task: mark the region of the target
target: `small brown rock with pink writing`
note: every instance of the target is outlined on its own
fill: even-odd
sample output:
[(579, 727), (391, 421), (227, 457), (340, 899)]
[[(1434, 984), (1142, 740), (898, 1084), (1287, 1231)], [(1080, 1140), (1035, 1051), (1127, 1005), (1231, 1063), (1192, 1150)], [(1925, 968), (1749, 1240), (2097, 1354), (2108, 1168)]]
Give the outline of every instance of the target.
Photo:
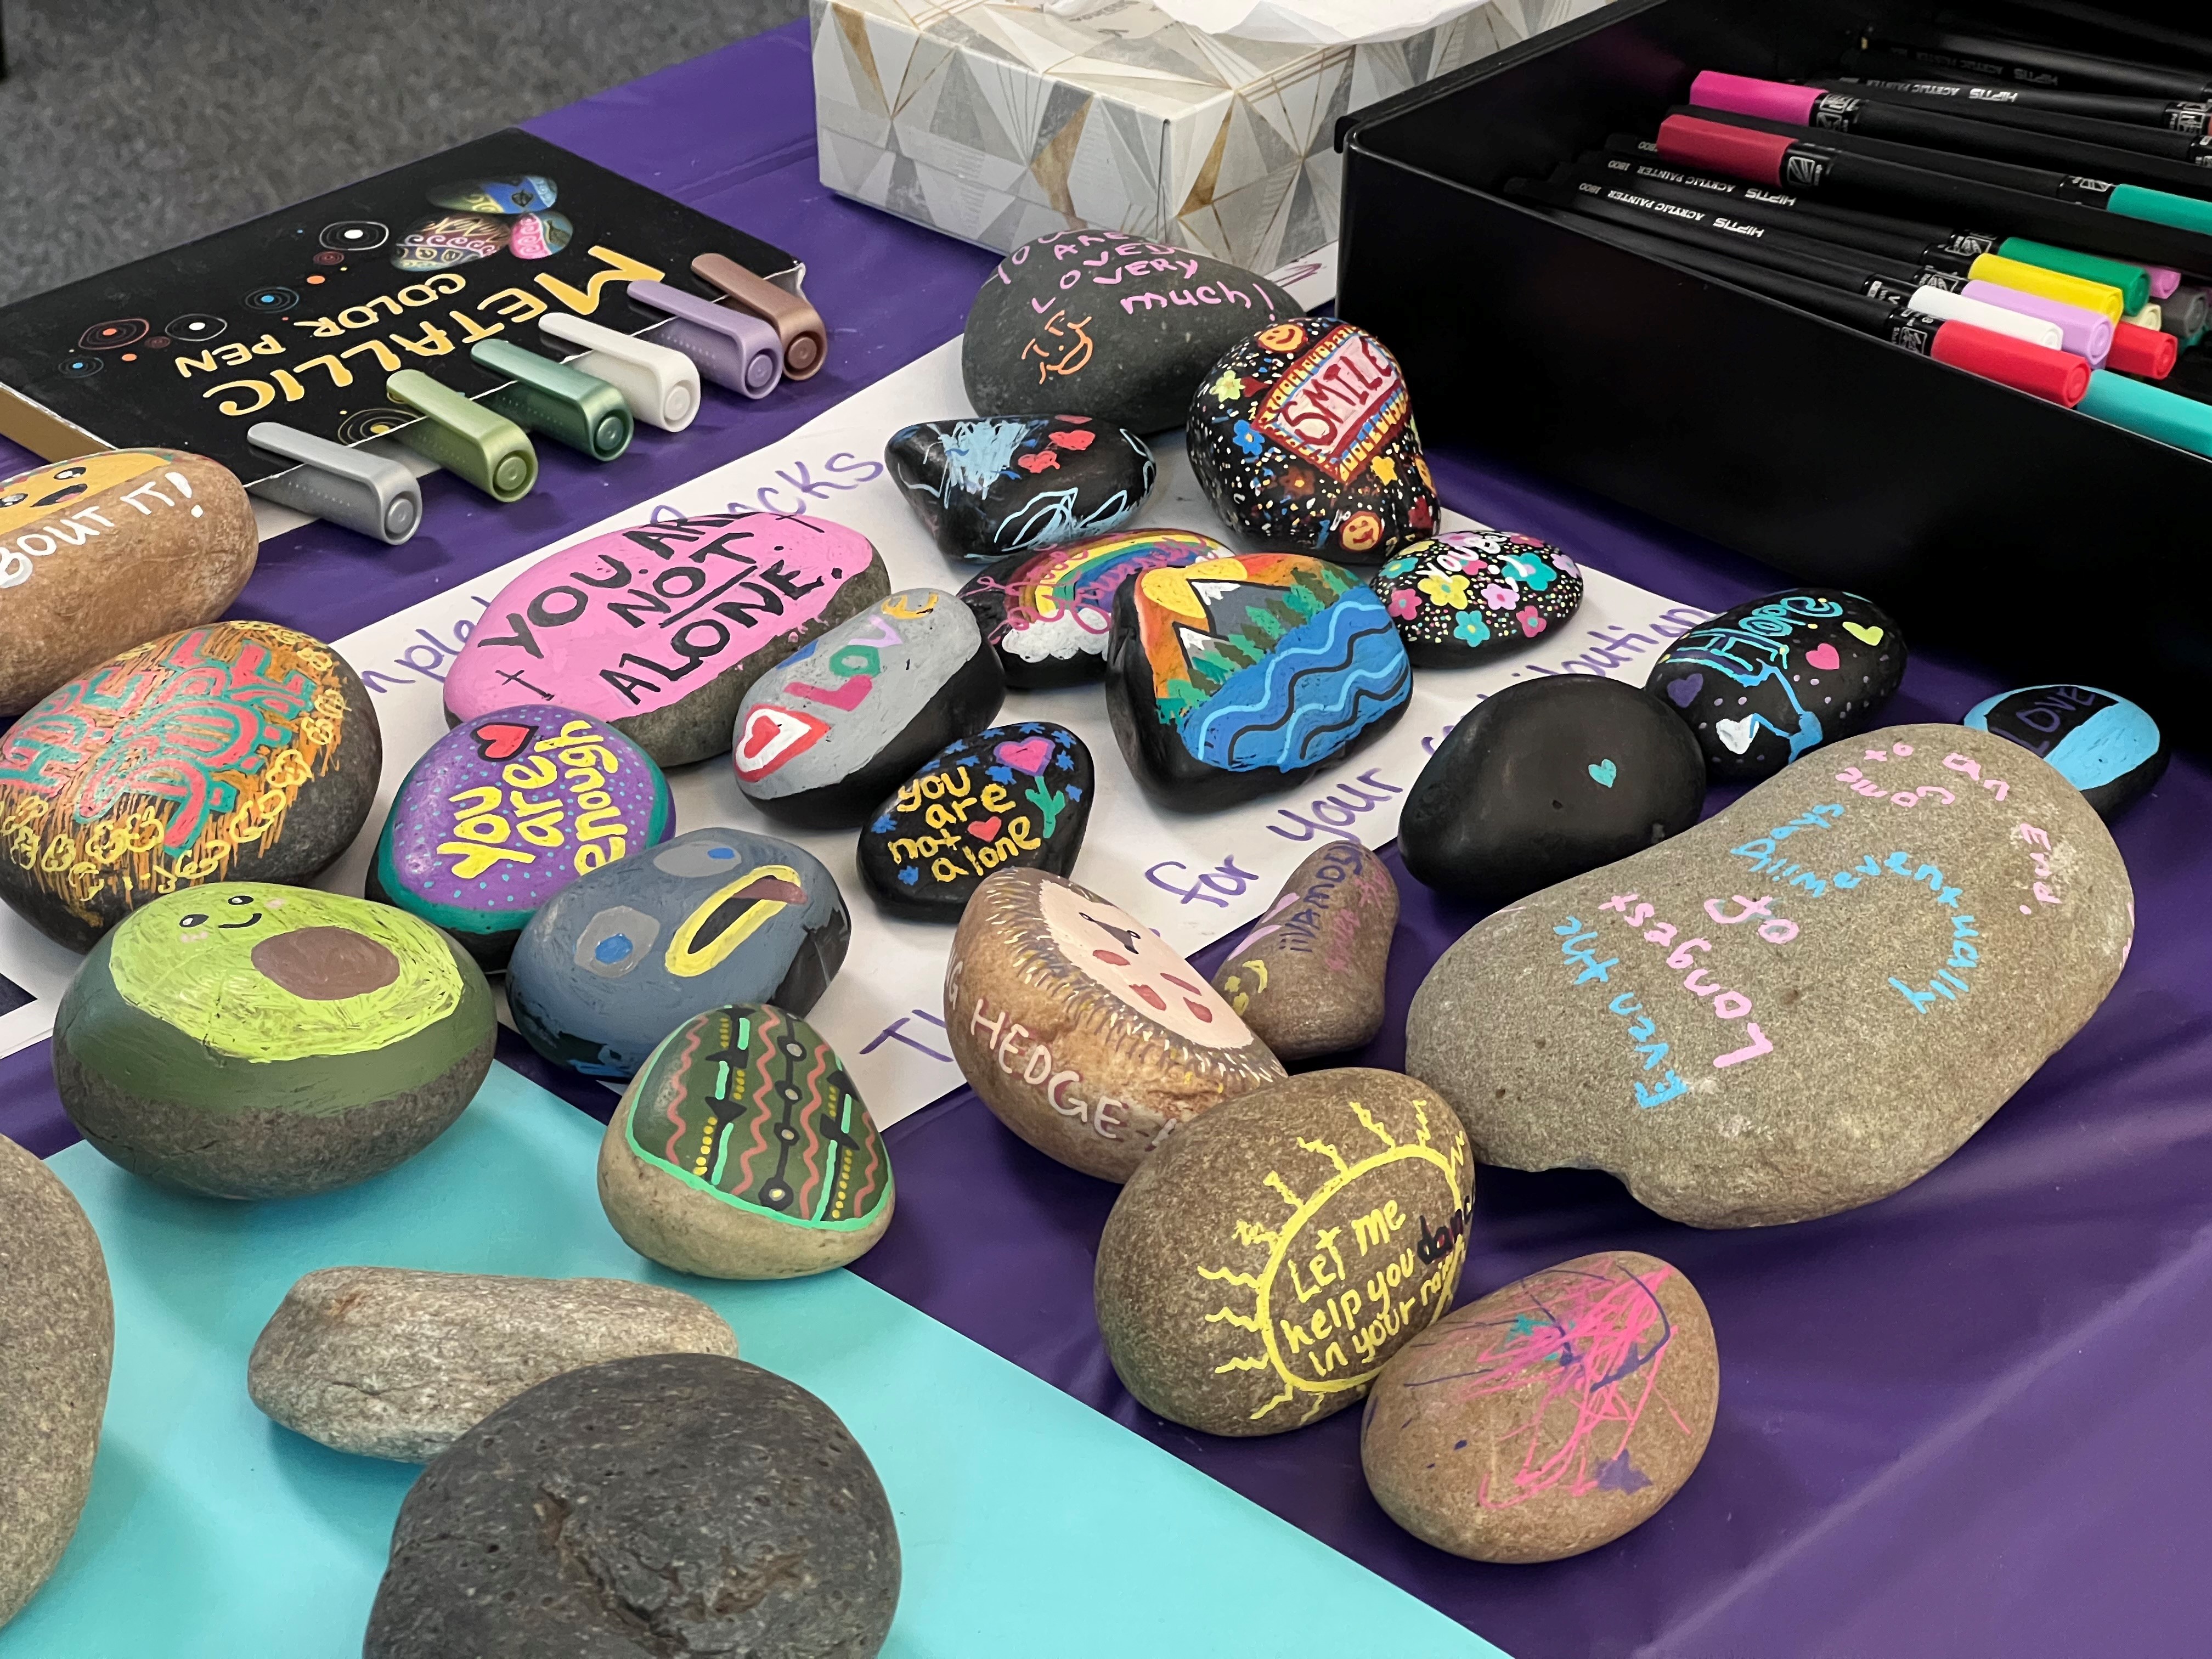
[(1292, 1060), (1355, 1049), (1375, 1037), (1385, 1016), (1385, 971), (1400, 906), (1395, 884), (1379, 855), (1352, 842), (1338, 840), (1307, 856), (1214, 977), (1213, 985), (1280, 1060)]

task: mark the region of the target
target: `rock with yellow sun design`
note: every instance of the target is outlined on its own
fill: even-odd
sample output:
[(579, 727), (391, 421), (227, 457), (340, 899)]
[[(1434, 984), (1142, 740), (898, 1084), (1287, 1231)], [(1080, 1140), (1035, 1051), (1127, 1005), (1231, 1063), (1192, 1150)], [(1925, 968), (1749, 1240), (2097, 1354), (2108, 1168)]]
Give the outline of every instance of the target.
[(70, 1118), (97, 1150), (131, 1171), (208, 1195), (242, 1199), (300, 1195), (340, 1188), (396, 1166), (427, 1146), (459, 1116), (488, 1073), (497, 1031), (490, 989), (473, 959), (440, 929), (391, 907), (313, 890), (249, 883), (216, 883), (177, 891), (143, 905), (96, 944), (64, 996), (54, 1023), (53, 1060), (57, 1091)]
[(1178, 1424), (1218, 1435), (1261, 1436), (1303, 1427), (1360, 1401), (1383, 1365), (1450, 1307), (1462, 1266), (1475, 1177), (1467, 1139), (1449, 1104), (1414, 1079), (1381, 1070), (1347, 1068), (1306, 1073), (1218, 1106), (1171, 1139), (1129, 1179), (1100, 1239), (1094, 1288), (1098, 1322), (1115, 1370), (1140, 1404)]
[(1095, 893), (1039, 869), (1014, 866), (994, 872), (975, 891), (952, 941), (944, 990), (945, 1024), (957, 1064), (988, 1106), (1019, 1137), (1060, 1163), (1108, 1180), (1127, 1181), (1150, 1154), (1200, 1114), (1286, 1075), (1276, 1058), (1199, 971), (1141, 923)]

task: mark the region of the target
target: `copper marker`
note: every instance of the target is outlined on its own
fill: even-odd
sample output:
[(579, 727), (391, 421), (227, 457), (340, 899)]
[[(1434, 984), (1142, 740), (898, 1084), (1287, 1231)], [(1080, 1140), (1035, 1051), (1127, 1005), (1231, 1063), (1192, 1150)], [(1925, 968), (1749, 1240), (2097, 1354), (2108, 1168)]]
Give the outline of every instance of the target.
[(693, 258), (690, 267), (694, 274), (720, 291), (737, 307), (764, 319), (774, 327), (783, 346), (785, 378), (794, 380), (810, 378), (820, 369), (827, 356), (826, 329), (816, 309), (805, 300), (760, 276), (723, 254), (706, 253)]

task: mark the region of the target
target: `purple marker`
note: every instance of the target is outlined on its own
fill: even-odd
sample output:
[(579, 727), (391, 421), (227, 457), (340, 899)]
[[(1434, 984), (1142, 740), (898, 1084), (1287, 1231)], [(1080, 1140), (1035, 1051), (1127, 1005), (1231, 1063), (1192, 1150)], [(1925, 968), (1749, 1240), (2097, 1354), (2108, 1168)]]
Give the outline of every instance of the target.
[(2143, 266), (2149, 281), (2148, 293), (2151, 299), (2161, 301), (2172, 296), (2181, 287), (2184, 273), (2170, 268), (2147, 265)]
[(2087, 309), (1984, 281), (1970, 281), (1961, 291), (1965, 295), (2025, 315), (2057, 324), (2062, 331), (2062, 349), (2083, 357), (2094, 369), (2103, 368), (2113, 343), (2113, 325), (2109, 319)]
[(652, 331), (651, 339), (690, 357), (703, 377), (753, 399), (763, 397), (779, 383), (783, 374), (782, 344), (775, 327), (761, 318), (723, 307), (659, 282), (635, 282), (629, 284), (629, 294), (638, 304), (667, 314), (672, 319)]

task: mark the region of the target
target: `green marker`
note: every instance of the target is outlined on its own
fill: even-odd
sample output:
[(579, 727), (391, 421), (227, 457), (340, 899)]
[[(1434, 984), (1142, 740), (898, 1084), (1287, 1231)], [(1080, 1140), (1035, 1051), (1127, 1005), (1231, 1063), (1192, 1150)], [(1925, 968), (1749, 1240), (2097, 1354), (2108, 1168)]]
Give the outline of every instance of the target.
[(2108, 210), (2125, 216), (2205, 234), (2212, 234), (2212, 203), (2131, 185), (2115, 185), (2108, 199)]
[(526, 434), (518, 425), (418, 371), (409, 369), (392, 374), (386, 384), (386, 395), (394, 402), (424, 416), (392, 434), (410, 447), (506, 504), (529, 494), (538, 477), (538, 459)]
[(2149, 301), (2149, 276), (2142, 267), (2017, 237), (2007, 238), (1995, 251), (2002, 257), (2120, 289), (2126, 313), (2139, 312)]
[(553, 361), (507, 341), (477, 343), (471, 349), (471, 360), (490, 373), (508, 377), (512, 383), (483, 399), (484, 406), (530, 430), (542, 433), (603, 463), (623, 454), (634, 435), (633, 417), (620, 392), (607, 382), (566, 363)]

